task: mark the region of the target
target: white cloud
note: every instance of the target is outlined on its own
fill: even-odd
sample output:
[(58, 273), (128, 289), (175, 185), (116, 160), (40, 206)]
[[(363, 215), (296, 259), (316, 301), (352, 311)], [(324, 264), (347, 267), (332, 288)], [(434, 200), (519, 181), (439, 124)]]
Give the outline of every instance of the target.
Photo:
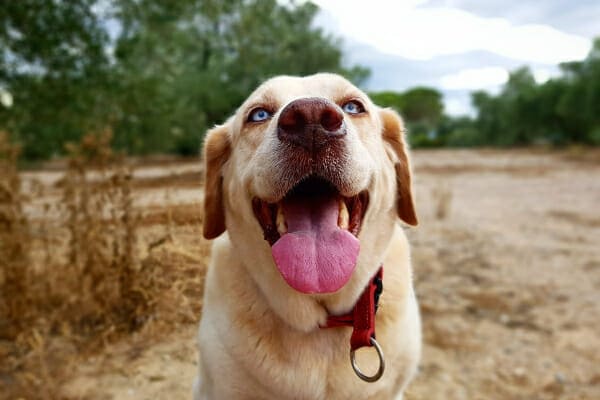
[(314, 0), (312, 1), (335, 17), (337, 34), (368, 44), (383, 52), (414, 60), (429, 60), (437, 56), (463, 53), (482, 50), (517, 60), (551, 65), (566, 61), (578, 60), (585, 57), (591, 47), (591, 40), (580, 36), (566, 33), (547, 25), (539, 24), (514, 24), (503, 18), (485, 18), (460, 9), (448, 7), (426, 7), (427, 0), (405, 0), (401, 1), (381, 0), (370, 0), (367, 7), (363, 0)]
[(475, 114), (474, 110), (469, 101), (466, 101), (462, 99), (444, 99), (444, 110), (445, 114), (452, 116), (474, 116)]
[(555, 67), (553, 68), (533, 68), (532, 73), (537, 84), (541, 84), (545, 83), (545, 82), (560, 75), (560, 70)]
[(441, 77), (439, 83), (441, 88), (447, 90), (460, 90), (464, 89), (473, 90), (497, 88), (499, 86), (507, 82), (510, 73), (504, 68), (498, 67), (484, 67), (486, 68), (463, 69), (456, 73), (446, 75)]

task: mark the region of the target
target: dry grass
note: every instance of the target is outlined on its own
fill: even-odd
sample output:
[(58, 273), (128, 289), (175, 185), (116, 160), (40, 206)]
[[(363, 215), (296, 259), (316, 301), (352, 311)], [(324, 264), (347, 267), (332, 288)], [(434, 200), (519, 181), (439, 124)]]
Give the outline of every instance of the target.
[(432, 203), (434, 206), (434, 214), (437, 219), (442, 220), (446, 218), (449, 214), (451, 210), (452, 200), (452, 191), (448, 185), (440, 184), (433, 187), (431, 191)]
[[(110, 149), (111, 132), (105, 132), (87, 135), (80, 144), (68, 144), (68, 164), (58, 187), (61, 194), (39, 205), (36, 200), (43, 197), (43, 186), (35, 182), (25, 182), (16, 168), (20, 149), (9, 142), (8, 134), (0, 134), (0, 160), (2, 171), (0, 178), (0, 359), (0, 398), (65, 398), (61, 390), (71, 366), (83, 355), (98, 351), (119, 337), (146, 330), (149, 336), (172, 329), (179, 323), (195, 321), (200, 311), (202, 275), (197, 272), (201, 266), (201, 255), (188, 254), (173, 237), (172, 226), (180, 224), (199, 224), (201, 220), (200, 207), (155, 208), (149, 215), (144, 215), (134, 207), (132, 170), (123, 157)], [(144, 236), (139, 233), (155, 223), (163, 225), (159, 231)], [(36, 209), (35, 218), (28, 216), (27, 210)], [(36, 189), (25, 196), (23, 187)]]
[(13, 338), (27, 324), (23, 319), (23, 310), (29, 309), (29, 290), (28, 283), (30, 279), (28, 275), (30, 236), (29, 238), (28, 221), (23, 210), (24, 197), (21, 188), (21, 180), (16, 166), (20, 151), (19, 147), (11, 144), (7, 133), (0, 131), (0, 264), (0, 315), (4, 318), (0, 318), (0, 338), (6, 337)]

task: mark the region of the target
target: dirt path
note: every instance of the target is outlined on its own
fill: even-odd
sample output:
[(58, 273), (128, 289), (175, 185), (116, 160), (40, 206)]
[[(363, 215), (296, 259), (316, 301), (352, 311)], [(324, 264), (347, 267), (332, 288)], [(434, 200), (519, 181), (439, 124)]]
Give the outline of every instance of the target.
[(148, 399), (191, 399), (192, 385), (196, 373), (197, 353), (194, 343), (195, 327), (189, 326), (179, 332), (171, 335), (158, 343), (153, 343), (146, 340), (138, 341), (134, 338), (126, 343), (122, 343), (112, 348), (99, 359), (91, 359), (81, 367), (76, 376), (69, 384), (66, 389), (66, 393), (69, 398), (82, 399), (133, 399), (137, 400)]
[[(423, 314), (425, 347), (419, 375), (405, 397), (410, 400), (466, 399), (600, 399), (600, 209), (600, 156), (593, 162), (572, 161), (565, 154), (483, 151), (415, 151), (417, 202), (421, 225), (408, 233), (412, 244), (417, 289)], [(98, 399), (189, 399), (196, 367), (195, 326), (184, 326), (175, 333), (153, 343), (132, 338), (113, 346), (102, 356), (83, 363), (65, 390), (75, 398)]]

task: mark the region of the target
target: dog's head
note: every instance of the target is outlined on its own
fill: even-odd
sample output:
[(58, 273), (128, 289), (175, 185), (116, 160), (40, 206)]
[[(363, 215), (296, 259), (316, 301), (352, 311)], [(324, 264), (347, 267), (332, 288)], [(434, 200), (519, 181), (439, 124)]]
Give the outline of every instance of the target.
[(378, 267), (390, 239), (396, 215), (411, 226), (417, 224), (411, 189), (411, 174), (402, 121), (394, 111), (376, 107), (365, 94), (342, 77), (331, 74), (319, 74), (301, 78), (284, 76), (271, 79), (256, 89), (228, 121), (208, 132), (204, 147), (205, 172), (206, 178), (204, 236), (212, 240), (227, 230), (235, 247), (244, 255), (255, 255), (250, 263), (265, 260), (276, 267), (285, 281), (296, 290), (305, 293), (330, 293), (338, 291), (349, 281), (357, 265), (367, 264), (371, 272)]

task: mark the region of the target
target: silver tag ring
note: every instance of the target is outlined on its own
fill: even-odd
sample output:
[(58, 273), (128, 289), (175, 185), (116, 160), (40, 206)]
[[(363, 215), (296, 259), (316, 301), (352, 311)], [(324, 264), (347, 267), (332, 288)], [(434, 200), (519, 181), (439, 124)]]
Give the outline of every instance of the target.
[(362, 372), (357, 365), (355, 357), (355, 350), (350, 351), (351, 364), (354, 371), (357, 376), (361, 379), (366, 382), (375, 382), (380, 379), (384, 372), (385, 368), (385, 362), (382, 350), (378, 342), (371, 336), (370, 342), (377, 352), (379, 360), (379, 367), (377, 372), (372, 376), (368, 376), (363, 373)]

